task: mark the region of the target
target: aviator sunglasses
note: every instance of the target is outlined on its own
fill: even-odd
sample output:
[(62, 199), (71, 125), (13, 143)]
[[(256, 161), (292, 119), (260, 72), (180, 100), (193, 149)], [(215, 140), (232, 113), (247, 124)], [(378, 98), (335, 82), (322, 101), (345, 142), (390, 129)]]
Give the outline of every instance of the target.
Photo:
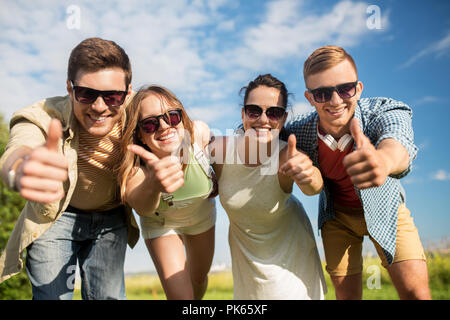
[(286, 112), (285, 108), (274, 106), (268, 108), (264, 111), (260, 106), (252, 104), (249, 104), (244, 106), (244, 111), (248, 118), (253, 119), (258, 119), (262, 114), (264, 112), (269, 120), (275, 121), (279, 121), (285, 114)]
[(160, 117), (169, 125), (173, 127), (177, 126), (182, 120), (182, 113), (181, 109), (174, 109), (168, 111), (166, 113), (156, 116), (151, 116), (139, 121), (138, 124), (139, 126), (145, 133), (150, 134), (155, 132), (159, 129), (160, 125)]
[(351, 82), (338, 85), (334, 87), (322, 87), (315, 89), (307, 89), (313, 95), (314, 99), (317, 103), (324, 103), (330, 101), (332, 97), (334, 91), (336, 91), (339, 96), (343, 99), (348, 99), (353, 97), (356, 93), (356, 88), (358, 81), (354, 81), (356, 82)]
[(74, 86), (72, 83), (75, 96), (76, 100), (81, 103), (86, 104), (90, 104), (94, 103), (97, 99), (99, 95), (100, 95), (107, 106), (112, 107), (118, 107), (122, 105), (127, 95), (127, 91), (122, 91), (112, 90), (102, 91), (86, 87), (78, 86)]

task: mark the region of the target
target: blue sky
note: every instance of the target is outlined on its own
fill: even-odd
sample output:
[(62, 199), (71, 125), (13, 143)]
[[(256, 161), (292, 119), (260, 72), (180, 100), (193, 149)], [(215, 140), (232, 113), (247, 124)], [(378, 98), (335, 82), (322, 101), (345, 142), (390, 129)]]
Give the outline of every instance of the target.
[[(112, 1), (104, 2), (82, 1), (22, 1), (0, 0), (0, 95), (0, 111), (8, 121), (15, 110), (46, 97), (65, 94), (65, 85), (67, 62), (71, 49), (86, 37), (97, 36), (113, 40), (125, 48), (133, 63), (133, 88), (152, 83), (165, 85), (176, 93), (194, 119), (204, 120), (213, 129), (222, 134), (240, 124), (240, 98), (238, 90), (259, 74), (271, 73), (284, 81), (292, 95), (290, 114), (298, 114), (312, 109), (303, 97), (304, 85), (301, 72), (304, 60), (316, 47), (328, 44), (342, 45), (353, 56), (358, 67), (359, 78), (364, 84), (363, 97), (384, 96), (404, 101), (412, 107), (415, 140), (420, 149), (412, 172), (402, 181), (407, 193), (407, 202), (424, 243), (437, 242), (450, 236), (450, 218), (446, 204), (450, 192), (449, 137), (448, 128), (450, 117), (450, 1), (351, 1), (297, 0), (251, 1), (218, 0), (208, 1)], [(219, 205), (217, 226), (215, 263), (229, 263), (226, 214)], [(136, 249), (128, 252), (126, 271), (154, 269), (144, 245), (141, 241)], [(293, 193), (303, 202), (314, 228), (317, 224), (317, 197), (305, 197), (297, 189)], [(380, 29), (374, 28), (375, 13), (379, 12)], [(379, 11), (367, 10), (374, 4)], [(317, 236), (319, 249), (322, 240)], [(367, 242), (367, 251), (373, 246)]]

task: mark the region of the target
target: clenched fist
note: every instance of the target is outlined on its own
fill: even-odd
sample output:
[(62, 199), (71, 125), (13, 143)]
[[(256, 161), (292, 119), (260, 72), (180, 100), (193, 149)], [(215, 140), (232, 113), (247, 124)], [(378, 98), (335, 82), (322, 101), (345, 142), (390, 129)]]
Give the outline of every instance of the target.
[(56, 119), (51, 119), (46, 142), (43, 146), (33, 149), (24, 159), (16, 170), (15, 184), (22, 197), (28, 200), (44, 203), (50, 203), (64, 198), (63, 182), (67, 180), (68, 176), (68, 166), (64, 155), (58, 152), (58, 142), (62, 135), (62, 127), (60, 121)]
[(386, 159), (380, 151), (375, 148), (359, 127), (358, 119), (352, 118), (350, 125), (350, 132), (354, 139), (356, 146), (356, 150), (347, 155), (343, 160), (343, 164), (352, 182), (357, 188), (362, 189), (380, 186), (384, 183), (389, 174), (389, 170)]
[(287, 160), (280, 168), (280, 172), (289, 177), (293, 180), (299, 185), (310, 184), (313, 180), (313, 176), (314, 172), (313, 168), (313, 164), (309, 157), (305, 154), (301, 152), (296, 149), (296, 135), (291, 134), (288, 139), (288, 156)]

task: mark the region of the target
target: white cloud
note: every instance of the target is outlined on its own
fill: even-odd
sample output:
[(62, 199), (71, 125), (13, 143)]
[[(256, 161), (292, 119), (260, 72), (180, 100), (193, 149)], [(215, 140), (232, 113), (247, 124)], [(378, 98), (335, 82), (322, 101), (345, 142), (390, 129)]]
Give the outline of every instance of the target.
[[(363, 37), (370, 32), (366, 25), (367, 17), (366, 11), (368, 4), (360, 2), (342, 1), (336, 4), (330, 11), (319, 14), (308, 12), (304, 7), (303, 1), (289, 0), (271, 1), (267, 6), (265, 18), (258, 24), (243, 31), (242, 45), (231, 49), (222, 54), (222, 62), (225, 68), (229, 68), (230, 62), (239, 67), (243, 67), (252, 70), (258, 70), (264, 68), (268, 65), (281, 62), (282, 60), (294, 57), (306, 57), (313, 49), (326, 44), (334, 44), (344, 46), (353, 46), (360, 42)], [(382, 15), (384, 30), (388, 25), (388, 13)]]
[[(335, 44), (347, 46), (357, 45), (370, 31), (366, 26), (368, 4), (360, 2), (342, 1), (320, 12), (309, 10), (307, 1), (281, 0), (269, 1), (262, 5), (256, 4), (249, 23), (248, 12), (240, 12), (241, 2), (220, 0), (209, 1), (195, 0), (112, 1), (107, 5), (85, 0), (66, 2), (47, 0), (36, 2), (22, 0), (14, 1), (0, 0), (0, 28), (2, 32), (0, 43), (0, 95), (4, 97), (0, 103), (0, 110), (8, 120), (15, 110), (48, 96), (65, 94), (67, 61), (72, 48), (86, 37), (97, 36), (113, 40), (123, 47), (129, 55), (133, 66), (133, 85), (137, 88), (145, 84), (156, 83), (166, 86), (178, 95), (186, 105), (195, 106), (194, 112), (204, 119), (219, 119), (223, 114), (222, 108), (210, 108), (211, 105), (235, 104), (238, 90), (260, 72), (272, 72), (287, 63), (296, 63), (307, 56), (314, 48), (326, 44)], [(72, 3), (80, 8), (80, 29), (69, 29), (66, 22), (68, 17), (67, 8)]]
[(445, 36), (442, 39), (431, 44), (427, 47), (417, 53), (410, 58), (404, 63), (399, 68), (406, 68), (412, 65), (418, 60), (423, 57), (434, 54), (437, 58), (447, 54), (448, 55), (450, 51), (450, 31), (449, 30)]
[(302, 102), (300, 102), (294, 104), (288, 112), (288, 116), (287, 121), (288, 122), (291, 120), (295, 117), (302, 114), (307, 113), (314, 110), (314, 106), (313, 108), (309, 103)]
[(425, 96), (423, 97), (418, 99), (413, 102), (413, 105), (416, 106), (427, 104), (432, 104), (441, 100), (437, 97), (433, 96)]
[(411, 178), (408, 174), (408, 176), (401, 180), (401, 182), (407, 185), (409, 185), (422, 183), (425, 181), (423, 181), (424, 179), (419, 177), (411, 176)]
[[(181, 91), (193, 93), (198, 91), (198, 84), (213, 78), (206, 69), (206, 64), (200, 55), (201, 47), (198, 40), (203, 34), (198, 28), (210, 24), (208, 10), (189, 5), (188, 1), (153, 1), (152, 6), (141, 10), (131, 9), (142, 7), (142, 2), (130, 2), (118, 1), (106, 7), (96, 5), (89, 1), (79, 1), (81, 17), (81, 30), (69, 30), (66, 25), (66, 5), (56, 1), (45, 1), (39, 8), (31, 2), (25, 1), (2, 3), (2, 11), (0, 25), (3, 34), (0, 46), (0, 58), (2, 82), (0, 93), (6, 97), (0, 104), (1, 111), (9, 118), (15, 110), (44, 97), (53, 95), (64, 94), (67, 62), (71, 49), (84, 38), (91, 36), (98, 36), (116, 41), (119, 45), (123, 46), (129, 55), (133, 65), (133, 84), (138, 87), (146, 83), (159, 83), (167, 86), (176, 92)], [(218, 1), (215, 8), (220, 7)]]
[[(427, 149), (430, 145), (430, 144), (429, 140), (425, 140), (421, 142), (416, 146), (418, 147), (420, 151), (423, 151)], [(417, 169), (417, 166), (413, 167), (416, 169)]]
[(186, 110), (190, 118), (203, 121), (209, 123), (217, 120), (222, 117), (226, 117), (231, 114), (238, 111), (222, 105), (214, 105), (207, 108), (203, 107), (187, 107)]
[(450, 173), (442, 169), (441, 169), (432, 175), (433, 180), (446, 181), (450, 180)]
[(231, 31), (235, 30), (235, 21), (231, 20), (226, 20), (228, 21), (224, 21), (218, 24), (217, 29), (217, 30), (222, 31)]

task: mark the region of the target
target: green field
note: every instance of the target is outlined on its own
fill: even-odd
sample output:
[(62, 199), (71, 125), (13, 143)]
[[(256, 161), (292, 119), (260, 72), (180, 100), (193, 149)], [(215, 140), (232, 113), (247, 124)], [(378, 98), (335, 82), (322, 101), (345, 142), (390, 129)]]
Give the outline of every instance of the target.
[[(390, 280), (388, 273), (380, 264), (378, 256), (376, 258), (364, 258), (363, 285), (363, 299), (368, 300), (394, 300), (398, 299), (396, 291)], [(433, 253), (428, 255), (428, 265), (431, 291), (433, 299), (450, 300), (450, 254), (439, 254)], [(132, 300), (161, 300), (166, 298), (157, 275), (138, 275), (126, 277), (126, 287), (127, 299)], [(204, 297), (205, 300), (233, 300), (233, 287), (231, 271), (225, 272), (211, 273), (209, 276), (209, 282), (208, 289)], [(325, 273), (328, 289), (326, 300), (334, 300), (335, 296), (333, 287), (330, 278), (326, 272)], [(75, 299), (80, 299), (80, 291), (76, 290), (75, 295)], [(379, 277), (375, 273), (379, 271)], [(375, 280), (379, 278), (379, 283)]]

